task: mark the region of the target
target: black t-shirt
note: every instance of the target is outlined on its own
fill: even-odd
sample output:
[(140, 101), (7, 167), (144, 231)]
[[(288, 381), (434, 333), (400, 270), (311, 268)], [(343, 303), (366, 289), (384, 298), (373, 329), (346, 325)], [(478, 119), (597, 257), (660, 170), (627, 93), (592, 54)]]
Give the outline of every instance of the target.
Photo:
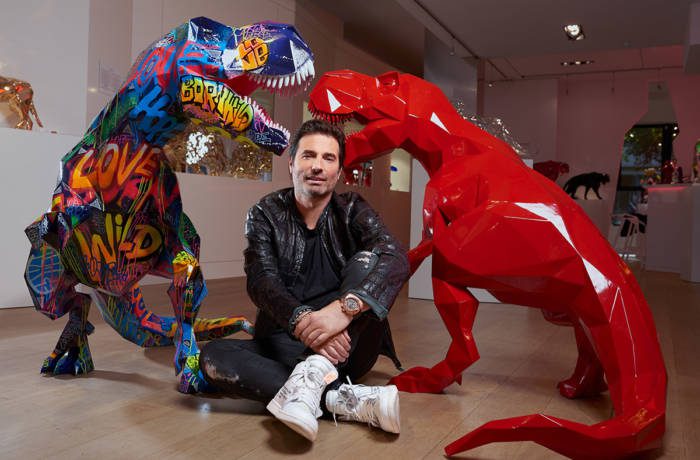
[(305, 234), (305, 247), (302, 265), (291, 292), (303, 304), (318, 308), (323, 307), (338, 297), (341, 281), (339, 274), (334, 270), (332, 262), (324, 248), (318, 228), (310, 230), (304, 226)]

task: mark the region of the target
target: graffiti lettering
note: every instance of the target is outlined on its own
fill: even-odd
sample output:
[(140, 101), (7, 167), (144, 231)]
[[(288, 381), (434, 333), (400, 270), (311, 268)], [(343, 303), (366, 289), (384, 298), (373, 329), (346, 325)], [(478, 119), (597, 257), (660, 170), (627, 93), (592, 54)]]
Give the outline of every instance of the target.
[(178, 124), (178, 120), (168, 113), (173, 101), (171, 96), (167, 93), (163, 93), (160, 87), (153, 85), (152, 88), (143, 95), (141, 100), (129, 114), (129, 119), (132, 127), (140, 139), (143, 139), (150, 143), (160, 145), (164, 144), (173, 133), (172, 132)]
[(272, 35), (267, 27), (262, 23), (258, 23), (242, 27), (236, 31), (240, 35), (241, 41), (246, 40), (250, 40), (254, 38), (258, 38), (264, 40), (272, 39)]
[(149, 179), (153, 177), (158, 167), (158, 160), (157, 155), (160, 150), (145, 143), (141, 144), (137, 149), (131, 149), (131, 142), (126, 142), (121, 146), (117, 143), (110, 142), (102, 149), (99, 155), (95, 155), (95, 149), (90, 149), (78, 158), (69, 178), (69, 186), (74, 190), (79, 192), (88, 189), (99, 189), (104, 202), (109, 203), (118, 195), (126, 190), (125, 184), (131, 181), (140, 181), (144, 178)]
[(74, 234), (84, 258), (89, 259), (89, 270), (91, 278), (95, 279), (98, 275), (99, 267), (104, 264), (110, 266), (121, 265), (116, 263), (123, 260), (127, 263), (146, 259), (160, 249), (162, 244), (162, 236), (156, 228), (150, 225), (133, 223), (134, 215), (129, 216), (125, 223), (121, 214), (105, 213), (104, 234), (91, 233), (85, 232), (79, 227), (74, 229)]
[(205, 112), (216, 115), (220, 122), (225, 127), (240, 132), (249, 127), (253, 120), (253, 109), (251, 105), (223, 84), (196, 76), (186, 76), (181, 78), (180, 95), (183, 105), (190, 105)]
[(239, 56), (242, 62), (243, 69), (247, 71), (253, 70), (263, 66), (267, 61), (269, 54), (269, 49), (266, 43), (258, 38), (254, 38), (242, 41), (238, 46)]
[(90, 149), (80, 157), (71, 175), (69, 184), (72, 189), (76, 190), (92, 188), (91, 176), (93, 172), (94, 158), (95, 149)]

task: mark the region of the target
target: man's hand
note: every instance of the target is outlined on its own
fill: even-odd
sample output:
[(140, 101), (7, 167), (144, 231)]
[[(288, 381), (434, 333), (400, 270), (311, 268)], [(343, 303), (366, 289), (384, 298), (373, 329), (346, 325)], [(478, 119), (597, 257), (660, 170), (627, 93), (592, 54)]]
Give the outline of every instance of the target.
[(325, 357), (335, 365), (345, 362), (349, 357), (351, 346), (351, 339), (346, 329), (340, 333), (330, 338), (329, 340), (317, 347), (313, 348), (313, 351)]
[(301, 319), (295, 328), (294, 335), (308, 347), (314, 349), (324, 343), (332, 337), (345, 330), (350, 323), (352, 318), (345, 314), (340, 307), (340, 301), (336, 300), (320, 310), (308, 314)]

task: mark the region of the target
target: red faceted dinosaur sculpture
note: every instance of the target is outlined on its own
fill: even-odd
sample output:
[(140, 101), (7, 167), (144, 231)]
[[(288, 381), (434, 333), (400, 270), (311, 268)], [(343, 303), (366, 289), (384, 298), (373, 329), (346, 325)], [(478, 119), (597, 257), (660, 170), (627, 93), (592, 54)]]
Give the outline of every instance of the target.
[(488, 422), (445, 447), (448, 456), (491, 442), (532, 441), (572, 458), (617, 458), (658, 447), (664, 432), (667, 376), (652, 315), (634, 276), (580, 208), (557, 185), (527, 167), (509, 146), (461, 118), (437, 87), (414, 76), (392, 72), (374, 78), (348, 70), (325, 73), (311, 93), (309, 108), (317, 116), (337, 122), (352, 117), (367, 125), (347, 139), (346, 165), (367, 161), (400, 146), (420, 161), (430, 176), (423, 205), (424, 227), (422, 242), (408, 254), (414, 271), (429, 254), (433, 256), (432, 273), (435, 303), (452, 339), (444, 360), (429, 368), (415, 367), (391, 379), (404, 392), (439, 392), (452, 383), (461, 381), (461, 372), (479, 358), (472, 331), (478, 303), (466, 287), (484, 288), (503, 302), (542, 309), (547, 320), (574, 328), (579, 355), (573, 375), (557, 385), (562, 396), (572, 398), (593, 395), (609, 389), (615, 412), (614, 418), (590, 426), (542, 414), (527, 415)]

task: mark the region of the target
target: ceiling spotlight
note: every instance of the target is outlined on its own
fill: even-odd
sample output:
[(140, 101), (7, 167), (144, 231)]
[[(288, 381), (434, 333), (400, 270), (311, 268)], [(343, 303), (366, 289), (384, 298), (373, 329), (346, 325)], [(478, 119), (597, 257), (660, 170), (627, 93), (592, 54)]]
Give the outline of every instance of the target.
[(559, 63), (563, 66), (577, 66), (593, 64), (595, 62), (592, 60), (576, 60), (572, 61), (564, 61)]
[(573, 40), (581, 40), (585, 38), (582, 27), (577, 24), (570, 24), (565, 26), (564, 25), (564, 30), (568, 39)]

